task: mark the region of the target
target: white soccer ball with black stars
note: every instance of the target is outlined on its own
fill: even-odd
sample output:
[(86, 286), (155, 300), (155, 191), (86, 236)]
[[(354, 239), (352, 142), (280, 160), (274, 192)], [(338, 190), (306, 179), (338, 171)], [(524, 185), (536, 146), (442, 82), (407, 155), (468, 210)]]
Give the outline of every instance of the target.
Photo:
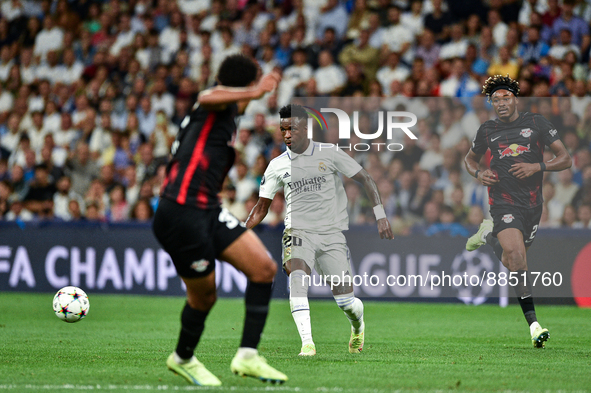
[(53, 298), (53, 309), (58, 318), (69, 323), (77, 322), (87, 315), (89, 308), (89, 302), (87, 294), (80, 288), (72, 286), (67, 286), (60, 289)]

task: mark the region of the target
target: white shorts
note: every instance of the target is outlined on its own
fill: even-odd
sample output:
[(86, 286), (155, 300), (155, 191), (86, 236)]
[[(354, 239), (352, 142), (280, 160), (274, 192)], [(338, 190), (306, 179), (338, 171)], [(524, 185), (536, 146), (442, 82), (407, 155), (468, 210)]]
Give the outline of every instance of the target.
[(293, 229), (285, 229), (283, 236), (283, 265), (292, 258), (301, 259), (312, 269), (314, 269), (321, 276), (331, 275), (346, 276), (351, 276), (350, 259), (350, 254), (346, 242), (346, 238), (341, 232), (329, 234), (319, 234)]

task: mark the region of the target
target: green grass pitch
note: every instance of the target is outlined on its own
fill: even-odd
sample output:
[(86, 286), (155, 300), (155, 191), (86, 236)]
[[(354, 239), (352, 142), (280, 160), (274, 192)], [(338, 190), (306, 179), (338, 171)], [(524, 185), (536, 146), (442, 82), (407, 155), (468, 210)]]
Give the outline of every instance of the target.
[(96, 295), (90, 292), (90, 309), (88, 317), (76, 324), (67, 324), (55, 317), (51, 308), (52, 294), (0, 293), (0, 391), (22, 392), (43, 391), (59, 392), (102, 391), (116, 392), (185, 391), (213, 390), (242, 392), (255, 391), (317, 392), (466, 391), (545, 391), (591, 391), (591, 310), (562, 306), (538, 306), (537, 311), (542, 325), (550, 329), (551, 337), (545, 350), (532, 348), (527, 327), (519, 307), (477, 306), (375, 302), (365, 302), (366, 341), (363, 353), (355, 355), (348, 354), (349, 323), (333, 301), (311, 301), (313, 333), (318, 353), (314, 358), (299, 358), (300, 341), (286, 301), (273, 301), (267, 326), (259, 349), (271, 364), (287, 374), (291, 380), (281, 386), (265, 384), (251, 378), (237, 377), (230, 372), (229, 365), (239, 342), (242, 330), (243, 304), (241, 299), (219, 300), (208, 319), (196, 356), (223, 382), (222, 388), (204, 388), (192, 386), (166, 369), (164, 361), (175, 346), (184, 298)]

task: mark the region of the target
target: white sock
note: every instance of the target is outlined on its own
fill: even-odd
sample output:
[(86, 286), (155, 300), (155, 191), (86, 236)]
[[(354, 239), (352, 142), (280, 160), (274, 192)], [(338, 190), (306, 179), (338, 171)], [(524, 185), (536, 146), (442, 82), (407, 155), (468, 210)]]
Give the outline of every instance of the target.
[(182, 359), (175, 351), (173, 354), (173, 358), (176, 363), (179, 364), (185, 364), (190, 362), (194, 358), (195, 358), (194, 356), (188, 359)]
[(537, 322), (533, 322), (530, 326), (530, 335), (533, 335), (535, 329), (539, 327), (541, 327), (539, 323), (536, 321)]
[(349, 320), (353, 329), (355, 334), (361, 333), (364, 329), (363, 311), (364, 309), (363, 304), (361, 300), (355, 297), (353, 293), (338, 295), (333, 295), (337, 304), (343, 311)]
[(258, 350), (254, 348), (244, 347), (240, 347), (237, 352), (236, 356), (242, 359), (249, 359), (253, 358), (258, 355)]
[(297, 271), (292, 271), (289, 277), (290, 289), (290, 294), (289, 296), (291, 312), (302, 341), (302, 345), (313, 343), (310, 318), (309, 303), (307, 295), (308, 291), (309, 280), (304, 278), (308, 275), (302, 270), (295, 270)]

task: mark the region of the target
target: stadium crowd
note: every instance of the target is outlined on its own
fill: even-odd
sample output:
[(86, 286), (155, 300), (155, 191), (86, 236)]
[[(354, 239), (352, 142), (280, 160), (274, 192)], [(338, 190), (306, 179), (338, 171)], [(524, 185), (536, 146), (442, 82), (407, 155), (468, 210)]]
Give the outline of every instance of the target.
[[(418, 225), (430, 235), (444, 231), (467, 236), (465, 225), (477, 225), (488, 212), (487, 191), (463, 170), (463, 159), (480, 124), (492, 115), (479, 90), (489, 75), (506, 73), (518, 80), (527, 108), (538, 111), (554, 123), (573, 159), (573, 167), (560, 173), (545, 173), (543, 227), (591, 228), (591, 99), (590, 44), (591, 0), (279, 0), (275, 1), (239, 0), (3, 0), (0, 9), (0, 212), (1, 220), (149, 221), (156, 207), (170, 148), (183, 119), (190, 111), (200, 91), (213, 85), (217, 68), (226, 55), (240, 52), (257, 60), (263, 72), (278, 70), (283, 79), (277, 91), (250, 105), (239, 124), (235, 145), (239, 154), (221, 195), (225, 207), (243, 221), (256, 202), (259, 183), (269, 161), (285, 150), (279, 128), (278, 108), (300, 97), (360, 97), (360, 106), (377, 98), (383, 109), (407, 108), (419, 96), (429, 111), (417, 123), (418, 140), (404, 139), (404, 150), (393, 154), (349, 151), (373, 175), (396, 233), (411, 233)], [(345, 181), (352, 223), (365, 224), (375, 219), (362, 189), (352, 181)], [(285, 207), (282, 196), (277, 196), (264, 223), (281, 226)], [(319, 139), (331, 140), (329, 135), (318, 135)]]

